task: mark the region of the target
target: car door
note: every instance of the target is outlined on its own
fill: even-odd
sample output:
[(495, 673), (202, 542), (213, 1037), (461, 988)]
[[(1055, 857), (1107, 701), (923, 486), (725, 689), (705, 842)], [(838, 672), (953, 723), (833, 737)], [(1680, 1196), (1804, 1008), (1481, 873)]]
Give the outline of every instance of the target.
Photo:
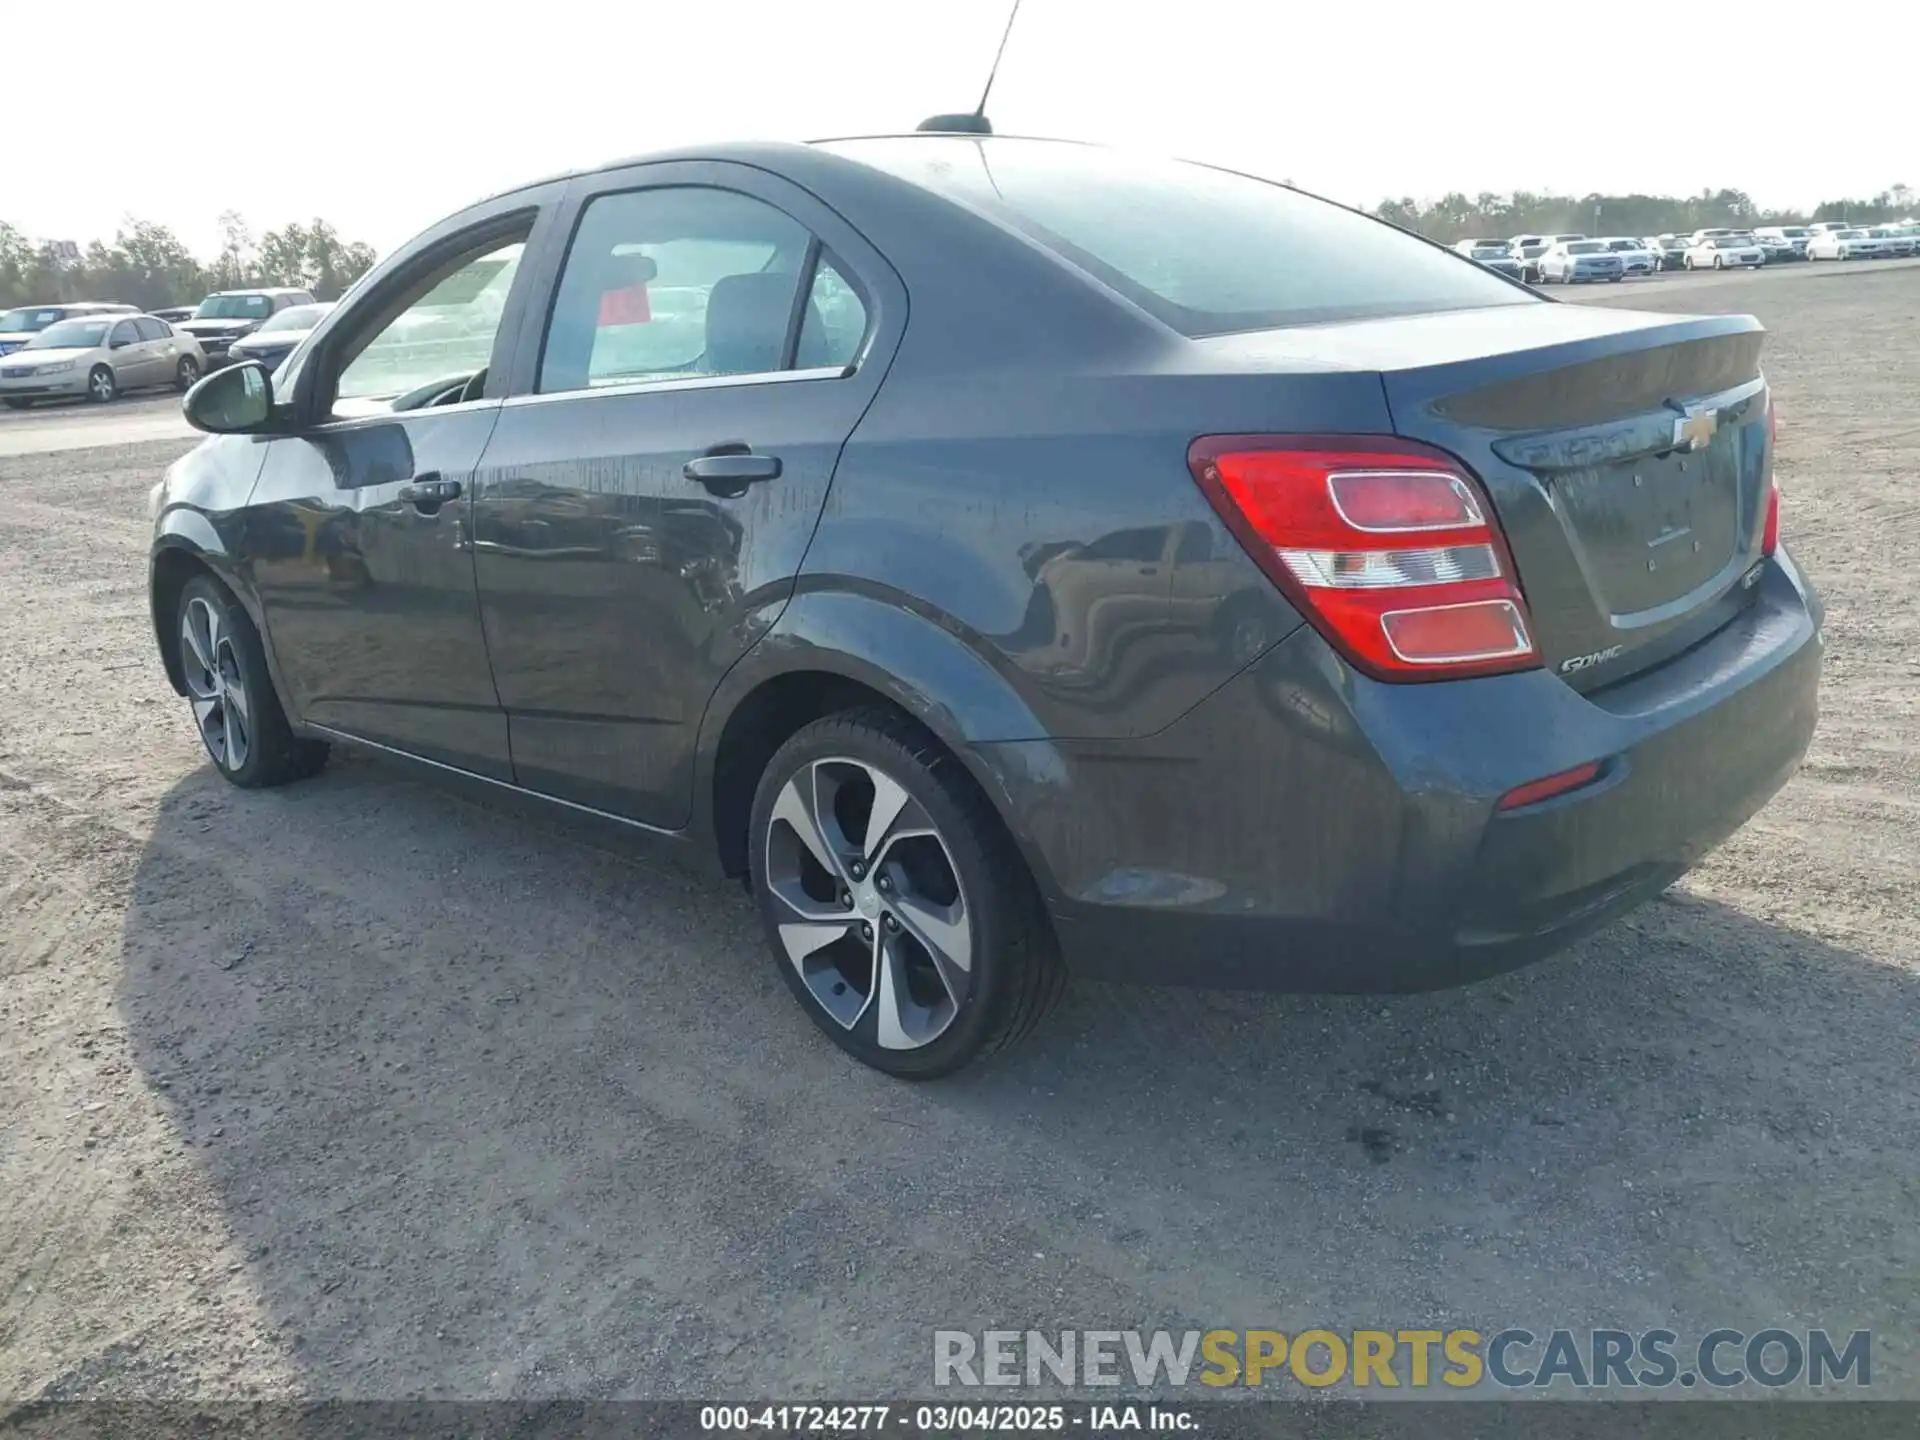
[(485, 632), (509, 726), (515, 775), (522, 786), (667, 829), (684, 825), (690, 810), (695, 735), (706, 703), (725, 671), (777, 620), (813, 532), (839, 452), (875, 392), (904, 322), (905, 293), (892, 269), (855, 231), (807, 192), (764, 171), (732, 164), (672, 162), (595, 175), (575, 183), (563, 254), (554, 255), (551, 309), (524, 330), (514, 384), (486, 454), (475, 504), (475, 563)]
[(111, 326), (106, 339), (107, 359), (113, 370), (117, 386), (123, 392), (149, 383), (147, 372), (150, 361), (141, 344), (138, 332), (131, 320), (121, 320)]
[[(271, 440), (248, 512), (246, 541), (269, 634), (291, 705), (309, 723), (497, 779), (511, 779), (505, 720), (494, 688), (476, 603), (471, 547), (472, 479), (501, 409), (489, 379), (522, 289), (518, 264), (544, 210), (524, 193), (513, 203), (431, 234), (339, 312), (282, 385), (292, 393), (296, 433)], [(556, 203), (563, 192), (555, 185), (543, 193)]]

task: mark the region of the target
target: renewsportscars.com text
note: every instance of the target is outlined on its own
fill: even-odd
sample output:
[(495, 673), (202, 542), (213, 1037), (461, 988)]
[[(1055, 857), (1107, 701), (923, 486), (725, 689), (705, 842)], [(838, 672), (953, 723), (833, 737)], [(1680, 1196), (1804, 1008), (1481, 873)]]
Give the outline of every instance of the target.
[(933, 1384), (940, 1387), (1095, 1386), (1176, 1387), (1349, 1386), (1362, 1390), (1496, 1387), (1502, 1389), (1646, 1390), (1797, 1386), (1870, 1386), (1872, 1338), (1868, 1331), (1714, 1329), (1689, 1342), (1672, 1330), (1554, 1329), (1539, 1333), (1515, 1326), (1487, 1334), (1472, 1329), (1234, 1330), (935, 1331)]

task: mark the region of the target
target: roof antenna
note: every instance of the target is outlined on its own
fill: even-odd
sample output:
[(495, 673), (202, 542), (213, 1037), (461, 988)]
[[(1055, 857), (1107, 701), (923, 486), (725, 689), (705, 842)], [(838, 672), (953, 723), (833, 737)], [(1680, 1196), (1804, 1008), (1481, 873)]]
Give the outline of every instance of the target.
[(1013, 0), (1008, 19), (979, 103), (974, 112), (938, 115), (923, 121), (916, 127), (917, 131), (985, 135), (994, 133), (984, 111), (1022, 0)]

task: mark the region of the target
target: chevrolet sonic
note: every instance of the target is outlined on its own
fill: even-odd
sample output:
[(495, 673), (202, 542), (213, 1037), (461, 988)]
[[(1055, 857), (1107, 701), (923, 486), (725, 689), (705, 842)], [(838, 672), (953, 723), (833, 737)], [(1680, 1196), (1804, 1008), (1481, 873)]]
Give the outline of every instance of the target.
[(818, 1027), (859, 1060), (903, 1077), (944, 1074), (1028, 1031), (1071, 974), (1234, 987), (1351, 990), (1433, 988), (1528, 962), (1652, 897), (1756, 811), (1792, 774), (1813, 733), (1821, 652), (1819, 602), (1779, 543), (1770, 397), (1751, 317), (1677, 317), (1557, 304), (1463, 257), (1345, 208), (1231, 172), (1061, 142), (924, 133), (806, 145), (739, 145), (662, 154), (510, 190), (440, 223), (371, 270), (275, 371), (243, 361), (200, 382), (186, 408), (208, 438), (155, 489), (150, 601), (161, 656), (219, 772), (240, 786), (276, 785), (318, 772), (333, 744), (351, 744), (671, 838), (752, 888), (777, 970)]

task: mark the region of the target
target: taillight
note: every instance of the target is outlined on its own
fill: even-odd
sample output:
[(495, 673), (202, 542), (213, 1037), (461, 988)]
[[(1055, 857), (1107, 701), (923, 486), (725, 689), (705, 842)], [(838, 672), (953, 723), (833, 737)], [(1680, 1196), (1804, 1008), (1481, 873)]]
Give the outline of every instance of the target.
[(1457, 678), (1539, 666), (1524, 599), (1502, 534), (1482, 492), (1462, 467), (1445, 454), (1406, 442), (1370, 437), (1213, 436), (1195, 441), (1189, 452), (1190, 470), (1216, 511), (1252, 557), (1331, 643), (1356, 666), (1378, 678), (1394, 680)]
[(1771, 557), (1778, 548), (1780, 522), (1780, 498), (1777, 483), (1772, 477), (1772, 468), (1777, 459), (1778, 408), (1769, 393), (1767, 414), (1768, 430), (1768, 484), (1761, 544), (1761, 556)]

